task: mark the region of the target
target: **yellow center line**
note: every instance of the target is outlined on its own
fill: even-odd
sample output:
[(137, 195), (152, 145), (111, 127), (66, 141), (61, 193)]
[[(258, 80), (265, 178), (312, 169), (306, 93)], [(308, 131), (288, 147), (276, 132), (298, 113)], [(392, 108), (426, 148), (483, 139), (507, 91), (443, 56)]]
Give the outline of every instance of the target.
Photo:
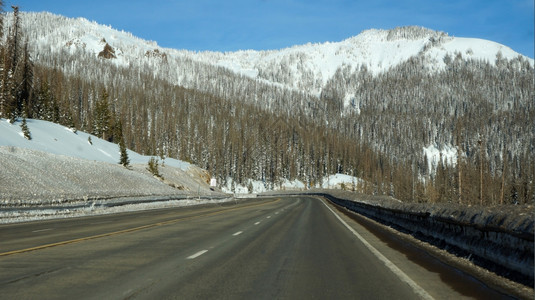
[(220, 214), (240, 209), (247, 208), (255, 207), (277, 202), (282, 199), (278, 198), (274, 200), (269, 202), (244, 206), (226, 209), (224, 210), (193, 216), (149, 224), (113, 232), (101, 234), (59, 242), (37, 246), (23, 249), (16, 250), (0, 253), (0, 257), (28, 252), (48, 248), (64, 245), (85, 241), (95, 239), (127, 233), (160, 226), (168, 225), (197, 218), (211, 216)]

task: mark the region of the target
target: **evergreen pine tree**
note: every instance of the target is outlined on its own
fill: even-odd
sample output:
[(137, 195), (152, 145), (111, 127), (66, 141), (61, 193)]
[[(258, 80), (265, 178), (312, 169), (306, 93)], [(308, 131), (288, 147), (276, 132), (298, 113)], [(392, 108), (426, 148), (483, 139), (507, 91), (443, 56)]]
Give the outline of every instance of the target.
[(20, 125), (25, 138), (29, 140), (31, 140), (31, 134), (29, 129), (27, 125), (27, 122), (26, 117), (23, 117), (21, 125)]
[(34, 108), (35, 104), (32, 100), (33, 96), (33, 87), (34, 69), (29, 52), (29, 43), (26, 39), (23, 50), (21, 79), (22, 79), (20, 86), (19, 96), (23, 105), (25, 106), (25, 112), (27, 117), (33, 118)]
[(108, 93), (104, 90), (100, 98), (96, 101), (95, 105), (94, 116), (94, 129), (93, 134), (98, 136), (105, 140), (107, 140), (111, 126), (111, 113), (109, 108), (108, 99)]
[(151, 157), (148, 162), (148, 166), (147, 170), (152, 174), (157, 177), (163, 178), (159, 172), (158, 163), (158, 159), (154, 157)]
[(23, 86), (22, 69), (19, 65), (21, 57), (20, 40), (21, 36), (19, 11), (18, 6), (12, 6), (13, 10), (13, 23), (9, 31), (3, 51), (3, 63), (2, 65), (3, 69), (1, 81), (0, 102), (0, 106), (5, 114), (12, 124), (22, 115), (22, 106), (23, 102), (22, 98), (21, 87)]
[(120, 119), (119, 118), (116, 122), (116, 126), (114, 135), (118, 138), (119, 138), (120, 158), (120, 162), (118, 162), (124, 166), (124, 167), (129, 168), (130, 161), (129, 160), (127, 150), (124, 139), (122, 131), (122, 123)]
[(130, 161), (128, 156), (127, 149), (124, 142), (124, 138), (122, 136), (119, 143), (120, 153), (120, 165), (121, 163), (124, 167), (129, 168)]

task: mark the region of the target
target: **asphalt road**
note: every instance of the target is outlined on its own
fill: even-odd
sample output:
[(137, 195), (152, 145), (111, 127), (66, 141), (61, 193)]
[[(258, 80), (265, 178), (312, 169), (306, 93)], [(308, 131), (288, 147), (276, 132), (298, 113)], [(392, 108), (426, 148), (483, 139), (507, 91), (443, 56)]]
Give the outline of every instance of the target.
[(82, 218), (44, 221), (0, 226), (0, 298), (5, 299), (219, 299), (410, 299), (425, 298), (448, 299), (476, 298), (487, 299), (503, 297), (474, 280), (410, 248), (393, 247), (335, 209), (332, 205), (316, 197), (260, 199), (218, 206), (205, 206), (159, 210)]

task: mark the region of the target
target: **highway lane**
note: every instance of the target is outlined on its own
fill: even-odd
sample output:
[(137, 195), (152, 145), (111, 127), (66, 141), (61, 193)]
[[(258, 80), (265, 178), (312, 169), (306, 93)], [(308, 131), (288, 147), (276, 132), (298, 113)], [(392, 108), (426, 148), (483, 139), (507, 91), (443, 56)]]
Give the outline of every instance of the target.
[[(33, 298), (142, 299), (176, 298), (259, 299), (356, 299), (413, 299), (423, 296), (439, 298), (467, 298), (463, 291), (444, 282), (444, 275), (418, 266), (403, 254), (384, 245), (363, 228), (333, 210), (324, 201), (314, 198), (298, 197), (281, 199), (262, 199), (221, 206), (207, 206), (160, 210), (74, 219), (6, 225), (0, 225), (0, 294), (7, 299)], [(478, 282), (468, 282), (478, 292), (483, 289)], [(481, 297), (500, 296), (484, 290)], [(386, 255), (381, 260), (373, 249)]]
[(0, 253), (23, 249), (54, 243), (120, 231), (133, 229), (144, 226), (149, 226), (167, 222), (184, 221), (193, 217), (207, 215), (214, 213), (220, 213), (228, 209), (233, 209), (238, 207), (251, 205), (259, 201), (249, 200), (250, 201), (231, 202), (215, 205), (203, 205), (165, 209), (160, 209), (85, 217), (48, 220), (13, 224), (0, 224), (0, 237), (2, 237), (2, 243), (0, 243)]

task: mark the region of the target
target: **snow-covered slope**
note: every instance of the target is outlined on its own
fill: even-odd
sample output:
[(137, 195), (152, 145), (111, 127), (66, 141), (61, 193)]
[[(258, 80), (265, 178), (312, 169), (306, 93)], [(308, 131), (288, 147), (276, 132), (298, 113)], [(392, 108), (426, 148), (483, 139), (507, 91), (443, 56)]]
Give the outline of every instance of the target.
[[(251, 50), (223, 53), (217, 52), (196, 52), (161, 48), (154, 42), (142, 40), (129, 33), (113, 29), (82, 18), (72, 19), (48, 13), (23, 13), (22, 22), (27, 31), (29, 39), (37, 42), (32, 45), (33, 57), (39, 60), (41, 53), (64, 54), (82, 53), (97, 57), (107, 43), (115, 50), (115, 58), (108, 61), (119, 66), (153, 68), (156, 74), (163, 61), (170, 70), (184, 68), (184, 60), (193, 61), (203, 64), (222, 67), (238, 74), (288, 88), (318, 95), (327, 81), (331, 78), (340, 67), (347, 66), (354, 70), (364, 65), (373, 74), (384, 72), (416, 56), (422, 56), (429, 70), (436, 71), (444, 67), (444, 57), (448, 55), (453, 58), (460, 54), (465, 59), (478, 59), (494, 63), (498, 52), (504, 59), (511, 59), (520, 55), (508, 47), (494, 42), (480, 39), (451, 37), (445, 33), (420, 27), (404, 27), (387, 30), (367, 30), (344, 41), (302, 45), (280, 50), (260, 51)], [(188, 85), (188, 81), (184, 77), (197, 77), (182, 70), (158, 75), (173, 83)], [(534, 60), (529, 59), (532, 65)]]
[[(45, 49), (49, 48), (51, 52), (59, 53), (66, 51), (72, 54), (79, 50), (80, 51), (93, 54), (96, 56), (103, 50), (106, 43), (110, 44), (115, 51), (116, 59), (110, 60), (119, 65), (127, 66), (130, 60), (144, 56), (147, 52), (159, 48), (155, 42), (143, 40), (134, 36), (130, 33), (116, 30), (109, 26), (101, 25), (83, 18), (72, 19), (46, 12), (41, 13), (23, 13), (21, 18), (25, 33), (32, 42), (35, 52), (33, 56), (39, 60), (39, 56)], [(7, 17), (7, 22), (11, 19)]]
[(290, 74), (287, 82), (281, 82), (292, 88), (303, 89), (302, 82), (314, 84), (314, 93), (318, 93), (323, 85), (332, 77), (339, 68), (347, 66), (354, 70), (364, 65), (372, 74), (382, 73), (406, 61), (412, 57), (423, 55), (428, 67), (432, 71), (441, 70), (445, 65), (443, 58), (447, 55), (454, 57), (459, 53), (465, 58), (483, 60), (493, 64), (498, 53), (508, 60), (520, 55), (508, 47), (490, 41), (471, 38), (457, 38), (448, 36), (444, 33), (418, 27), (407, 27), (388, 30), (379, 30), (371, 29), (340, 42), (302, 45), (276, 51), (241, 51), (229, 53), (201, 53), (196, 55), (206, 61), (211, 61), (220, 66), (224, 66), (241, 74), (260, 77), (269, 80), (275, 81), (286, 73)]
[[(75, 133), (72, 129), (50, 122), (39, 120), (27, 120), (28, 127), (31, 133), (32, 139), (30, 140), (26, 139), (21, 131), (20, 122), (11, 123), (5, 119), (0, 119), (0, 146), (11, 146), (41, 151), (59, 155), (79, 158), (87, 160), (117, 164), (120, 160), (119, 146), (84, 132), (78, 131)], [(146, 164), (151, 157), (141, 155), (133, 151), (127, 150), (131, 164)], [(191, 165), (185, 162), (167, 157), (164, 164), (186, 171)]]
[(27, 120), (32, 139), (28, 140), (23, 135), (20, 121), (13, 124), (4, 119), (0, 119), (0, 204), (21, 204), (50, 203), (70, 201), (83, 201), (89, 199), (116, 197), (164, 196), (186, 195), (193, 193), (212, 194), (207, 183), (208, 175), (204, 170), (185, 162), (169, 158), (165, 159), (165, 165), (160, 165), (160, 172), (164, 178), (156, 178), (145, 169), (150, 158), (128, 150), (128, 155), (132, 166), (130, 170), (117, 163), (120, 159), (119, 146), (81, 131), (75, 132), (67, 127), (41, 120)]

